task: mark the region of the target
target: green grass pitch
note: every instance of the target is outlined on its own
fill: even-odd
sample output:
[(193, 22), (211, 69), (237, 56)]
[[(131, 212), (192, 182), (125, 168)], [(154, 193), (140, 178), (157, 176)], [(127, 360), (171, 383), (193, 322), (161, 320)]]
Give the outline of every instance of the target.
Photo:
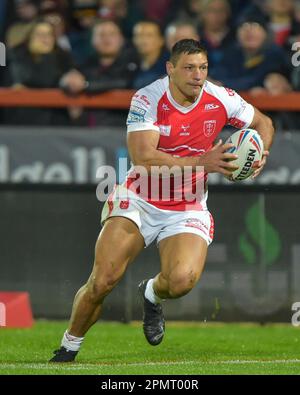
[(0, 375), (17, 374), (150, 374), (158, 375), (167, 374), (300, 374), (300, 329), (287, 325), (224, 324), (172, 323), (167, 323), (165, 339), (159, 346), (153, 347), (149, 345), (144, 338), (140, 323), (125, 324), (100, 322), (91, 329), (77, 358), (77, 362), (70, 364), (47, 364), (48, 359), (52, 356), (52, 352), (59, 344), (67, 323), (51, 321), (37, 321), (32, 329), (16, 329), (0, 328)]

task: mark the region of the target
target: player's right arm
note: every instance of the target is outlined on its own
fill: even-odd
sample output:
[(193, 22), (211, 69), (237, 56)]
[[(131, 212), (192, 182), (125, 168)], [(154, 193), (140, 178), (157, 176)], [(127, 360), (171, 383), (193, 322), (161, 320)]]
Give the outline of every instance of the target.
[(232, 160), (237, 158), (238, 156), (225, 152), (234, 145), (230, 144), (222, 144), (221, 140), (209, 151), (197, 157), (175, 157), (167, 153), (161, 151), (157, 149), (159, 141), (159, 132), (152, 130), (142, 130), (128, 133), (127, 141), (129, 152), (132, 162), (136, 166), (143, 166), (150, 172), (152, 166), (166, 166), (170, 168), (174, 166), (178, 166), (182, 168), (189, 166), (196, 168), (196, 166), (203, 166), (205, 171), (208, 173), (218, 172), (228, 176), (237, 168), (227, 160)]

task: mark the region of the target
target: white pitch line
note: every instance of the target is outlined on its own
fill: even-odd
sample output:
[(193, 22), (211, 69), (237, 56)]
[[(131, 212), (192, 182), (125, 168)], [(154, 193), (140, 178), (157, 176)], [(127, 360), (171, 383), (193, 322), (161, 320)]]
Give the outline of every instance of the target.
[(119, 363), (115, 364), (111, 363), (94, 363), (96, 364), (88, 363), (76, 363), (76, 365), (66, 366), (68, 365), (58, 365), (43, 363), (30, 364), (26, 363), (24, 364), (8, 363), (0, 364), (0, 369), (7, 369), (11, 368), (14, 369), (18, 368), (25, 369), (49, 369), (60, 370), (64, 369), (71, 370), (78, 370), (95, 368), (114, 367), (146, 366), (158, 366), (179, 365), (202, 364), (203, 366), (208, 365), (212, 365), (216, 364), (220, 365), (225, 364), (225, 365), (236, 364), (256, 364), (260, 365), (269, 364), (279, 364), (300, 363), (300, 359), (292, 359), (290, 360), (232, 360), (200, 361), (185, 361), (153, 362), (149, 362), (123, 363)]

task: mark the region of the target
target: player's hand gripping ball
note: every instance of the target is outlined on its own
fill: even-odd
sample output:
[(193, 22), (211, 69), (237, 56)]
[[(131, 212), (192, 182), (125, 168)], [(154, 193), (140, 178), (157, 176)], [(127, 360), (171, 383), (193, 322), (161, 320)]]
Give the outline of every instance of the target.
[(262, 158), (264, 150), (263, 142), (259, 134), (256, 130), (252, 129), (243, 129), (235, 132), (227, 139), (226, 143), (234, 144), (234, 147), (226, 151), (238, 155), (238, 159), (234, 160), (232, 163), (239, 167), (238, 169), (232, 172), (228, 179), (232, 181), (241, 181), (246, 179), (253, 174)]

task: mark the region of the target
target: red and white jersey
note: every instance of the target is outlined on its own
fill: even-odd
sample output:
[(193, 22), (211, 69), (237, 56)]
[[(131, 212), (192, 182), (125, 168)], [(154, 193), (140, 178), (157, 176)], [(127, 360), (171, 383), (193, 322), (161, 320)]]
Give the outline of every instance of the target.
[[(253, 119), (254, 113), (254, 107), (246, 102), (233, 90), (218, 86), (210, 82), (206, 81), (197, 100), (188, 107), (180, 106), (173, 98), (169, 89), (169, 77), (164, 77), (141, 89), (133, 96), (127, 120), (127, 132), (157, 131), (160, 135), (159, 143), (157, 149), (174, 156), (180, 157), (191, 156), (199, 156), (212, 148), (214, 142), (224, 126), (228, 124), (239, 129), (249, 127)], [(190, 210), (206, 210), (207, 190), (206, 186), (207, 174), (202, 174), (193, 173), (191, 189), (195, 186), (197, 179), (204, 179), (205, 186), (204, 191), (200, 198), (187, 201), (184, 197), (184, 193), (182, 199), (173, 199), (172, 194), (169, 200), (157, 199), (152, 199), (150, 186), (147, 196), (139, 196), (160, 209), (181, 211)], [(138, 176), (132, 167), (127, 176), (125, 186), (139, 194), (138, 188), (136, 188)], [(151, 185), (151, 175), (147, 183)]]

